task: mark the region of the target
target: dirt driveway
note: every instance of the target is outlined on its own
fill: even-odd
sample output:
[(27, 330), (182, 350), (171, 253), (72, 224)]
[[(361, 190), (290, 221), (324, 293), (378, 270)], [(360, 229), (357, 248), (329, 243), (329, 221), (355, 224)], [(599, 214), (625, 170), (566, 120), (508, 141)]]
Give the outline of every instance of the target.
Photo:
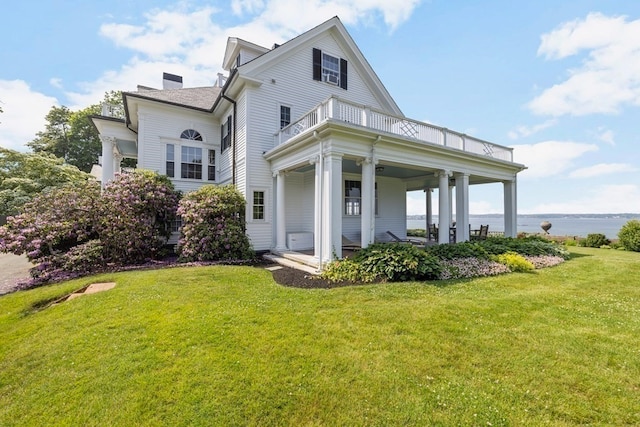
[(0, 253), (0, 295), (13, 291), (16, 283), (23, 279), (29, 278), (28, 270), (34, 266), (23, 256), (18, 256), (11, 254)]

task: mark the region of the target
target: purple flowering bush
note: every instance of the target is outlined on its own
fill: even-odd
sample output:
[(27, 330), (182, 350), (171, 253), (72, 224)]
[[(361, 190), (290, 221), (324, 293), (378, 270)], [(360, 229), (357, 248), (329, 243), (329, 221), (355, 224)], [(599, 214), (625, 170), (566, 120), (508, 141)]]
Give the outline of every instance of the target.
[(465, 258), (443, 259), (440, 262), (442, 267), (442, 271), (439, 278), (441, 280), (468, 278), (487, 276), (491, 276), (500, 274), (509, 273), (510, 269), (505, 265), (494, 261), (481, 258), (470, 257)]
[(0, 230), (0, 251), (5, 252), (11, 252), (17, 255), (25, 254), (29, 261), (36, 264), (45, 261), (48, 257), (58, 255), (65, 252), (78, 245), (96, 238), (97, 234), (94, 226), (96, 221), (96, 208), (100, 195), (100, 185), (94, 181), (87, 181), (82, 183), (65, 185), (41, 193), (30, 202), (24, 205), (20, 214), (7, 218), (7, 222)]
[(124, 265), (139, 264), (164, 256), (164, 248), (171, 233), (170, 228), (171, 222), (175, 219), (179, 196), (168, 177), (149, 171), (137, 170), (132, 173), (118, 174), (115, 179), (107, 184), (104, 188), (99, 207), (99, 217), (97, 229), (106, 259), (115, 264)]
[(7, 223), (0, 228), (0, 251), (26, 256), (36, 266), (30, 270), (32, 280), (29, 287), (93, 273), (111, 267), (139, 264), (159, 257), (170, 233), (169, 225), (175, 217), (179, 195), (167, 178), (148, 171), (137, 171), (133, 173), (117, 175), (115, 179), (106, 186), (102, 194), (98, 182), (92, 181), (65, 185), (39, 194), (30, 202), (24, 205), (21, 214), (7, 218)]
[(251, 259), (255, 256), (245, 230), (245, 200), (234, 186), (220, 186), (206, 185), (195, 191), (187, 194), (179, 203), (178, 214), (182, 220), (181, 236), (177, 248), (180, 261), (190, 262), (195, 261), (238, 260)]

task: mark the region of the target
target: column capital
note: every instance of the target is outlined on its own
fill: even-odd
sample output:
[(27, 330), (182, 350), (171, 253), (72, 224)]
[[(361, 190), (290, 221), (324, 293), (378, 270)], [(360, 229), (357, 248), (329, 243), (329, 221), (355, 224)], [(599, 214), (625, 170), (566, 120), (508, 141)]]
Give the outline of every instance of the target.
[(102, 143), (110, 144), (113, 146), (117, 145), (116, 144), (116, 138), (111, 136), (100, 135), (99, 137)]
[(358, 166), (362, 166), (364, 164), (372, 164), (373, 162), (373, 158), (370, 156), (366, 156), (368, 157), (364, 157), (357, 160), (356, 163)]
[(435, 172), (434, 171), (434, 176), (438, 178), (442, 178), (445, 177), (447, 178), (451, 176), (451, 171), (447, 170), (439, 170)]
[(453, 174), (455, 178), (461, 177), (459, 178), (469, 177), (470, 175), (469, 173), (465, 172), (456, 172)]
[(316, 155), (309, 158), (309, 164), (313, 165), (319, 163), (320, 161), (320, 155)]

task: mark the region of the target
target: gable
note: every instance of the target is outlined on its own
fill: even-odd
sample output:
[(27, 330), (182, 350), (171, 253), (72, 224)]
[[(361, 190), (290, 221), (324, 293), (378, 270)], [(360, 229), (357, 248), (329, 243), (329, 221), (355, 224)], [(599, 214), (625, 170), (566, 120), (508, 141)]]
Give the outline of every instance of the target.
[[(290, 77), (284, 78), (307, 79), (314, 83), (321, 82), (338, 86), (346, 86), (346, 93), (341, 94), (330, 91), (325, 91), (351, 100), (374, 106), (395, 115), (402, 115), (401, 111), (338, 18), (334, 17), (322, 24), (239, 67), (238, 71), (243, 76), (268, 82), (270, 74), (276, 74), (282, 78), (286, 75), (281, 72), (282, 64), (288, 64)], [(314, 73), (314, 49), (320, 50), (319, 58), (322, 62), (322, 55), (326, 54), (339, 60), (338, 73), (343, 73), (336, 78), (325, 78)], [(308, 70), (306, 76), (299, 75), (299, 70), (304, 69)], [(374, 102), (364, 102), (359, 99), (366, 98)]]

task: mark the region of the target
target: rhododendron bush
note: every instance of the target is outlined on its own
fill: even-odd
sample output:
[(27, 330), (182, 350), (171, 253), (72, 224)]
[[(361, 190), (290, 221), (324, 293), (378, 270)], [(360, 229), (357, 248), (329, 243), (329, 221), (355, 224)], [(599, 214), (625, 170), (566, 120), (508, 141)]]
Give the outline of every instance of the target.
[(201, 261), (251, 259), (254, 255), (245, 232), (245, 198), (232, 186), (221, 186), (205, 185), (198, 190), (185, 195), (180, 202), (178, 209), (178, 213), (182, 220), (181, 238), (177, 248), (181, 261)]
[(100, 213), (97, 230), (104, 249), (105, 257), (112, 262), (119, 264), (136, 264), (159, 258), (171, 232), (170, 225), (175, 218), (179, 196), (170, 180), (165, 176), (149, 171), (138, 170), (134, 173), (121, 174), (105, 186), (99, 208)]
[(26, 255), (29, 260), (37, 266), (30, 271), (35, 281), (34, 285), (81, 275), (99, 270), (108, 264), (115, 265), (137, 264), (159, 256), (170, 232), (169, 226), (175, 215), (179, 195), (167, 178), (148, 171), (137, 171), (133, 173), (120, 174), (100, 192), (100, 185), (94, 181), (67, 185), (41, 193), (24, 206), (21, 214), (7, 218), (7, 223), (0, 228), (0, 251)]

